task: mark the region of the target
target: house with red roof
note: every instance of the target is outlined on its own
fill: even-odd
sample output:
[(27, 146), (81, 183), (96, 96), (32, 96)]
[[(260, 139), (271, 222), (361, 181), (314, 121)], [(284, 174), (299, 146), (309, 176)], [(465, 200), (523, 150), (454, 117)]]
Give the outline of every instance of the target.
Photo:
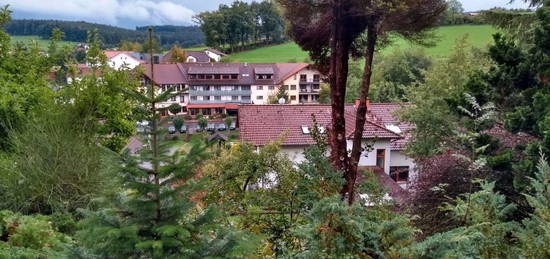
[(141, 64), (146, 63), (145, 61), (140, 59), (140, 53), (129, 51), (118, 51), (108, 50), (103, 52), (107, 58), (107, 62), (109, 66), (117, 70), (119, 70), (123, 68), (132, 69), (140, 65)]
[[(281, 141), (282, 150), (295, 162), (299, 163), (305, 160), (304, 153), (305, 148), (316, 143), (310, 134), (314, 123), (313, 118), (317, 121), (320, 130), (325, 131), (331, 124), (331, 113), (332, 109), (330, 105), (308, 105), (243, 105), (239, 107), (239, 122), (241, 142), (251, 144), (259, 148), (273, 141)], [(407, 131), (413, 127), (397, 120), (394, 112), (403, 106), (399, 104), (381, 103), (368, 104), (368, 112), (363, 135), (363, 145), (371, 147), (360, 157), (359, 167), (376, 169), (383, 172), (401, 186), (406, 188), (410, 179), (414, 177), (417, 170), (416, 163), (404, 153), (404, 146), (408, 139)], [(356, 110), (356, 105), (345, 105), (346, 133), (348, 140), (348, 149), (351, 150)]]

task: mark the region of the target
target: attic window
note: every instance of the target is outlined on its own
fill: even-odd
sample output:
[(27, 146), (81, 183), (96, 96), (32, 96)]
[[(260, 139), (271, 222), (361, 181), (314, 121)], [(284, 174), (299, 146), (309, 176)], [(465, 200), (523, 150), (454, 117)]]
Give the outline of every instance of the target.
[(301, 126), (301, 127), (303, 134), (309, 134), (311, 133), (309, 127), (304, 125)]
[(397, 126), (392, 124), (387, 124), (385, 125), (386, 129), (387, 129), (393, 132), (398, 134), (402, 133), (401, 129)]

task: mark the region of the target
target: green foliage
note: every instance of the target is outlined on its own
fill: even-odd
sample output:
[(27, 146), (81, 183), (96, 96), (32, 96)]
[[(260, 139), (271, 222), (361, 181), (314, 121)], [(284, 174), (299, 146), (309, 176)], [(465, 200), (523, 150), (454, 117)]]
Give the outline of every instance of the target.
[(181, 112), (181, 106), (179, 104), (175, 103), (172, 104), (168, 107), (168, 111), (171, 111), (169, 112), (175, 115)]
[[(0, 30), (0, 150), (6, 150), (8, 146), (8, 131), (12, 129), (19, 129), (24, 122), (25, 118), (49, 106), (52, 102), (53, 91), (49, 88), (45, 79), (51, 68), (51, 59), (40, 54), (40, 50), (37, 45), (31, 45), (25, 46), (20, 44), (14, 45), (10, 45), (10, 37), (1, 28)], [(0, 8), (0, 27), (3, 27), (10, 19), (11, 11), (6, 7)]]
[(271, 43), (280, 43), (285, 38), (284, 33), (284, 27), (285, 23), (275, 6), (274, 2), (268, 1), (254, 2), (250, 3), (239, 1), (235, 1), (230, 5), (221, 4), (217, 11), (205, 12), (200, 13), (196, 17), (201, 29), (204, 33), (206, 38), (206, 45), (218, 48), (225, 48), (232, 52), (238, 48), (242, 48), (247, 46), (265, 45)]
[(373, 87), (370, 100), (374, 102), (405, 102), (409, 101), (404, 94), (408, 91), (415, 91), (409, 88), (425, 83), (425, 71), (430, 68), (432, 61), (420, 48), (414, 49), (406, 50), (396, 49), (390, 53), (379, 58), (374, 62), (375, 71), (372, 79)]
[(10, 132), (10, 140), (12, 152), (0, 166), (0, 189), (4, 192), (0, 207), (27, 213), (34, 213), (73, 212), (78, 208), (87, 207), (91, 200), (108, 190), (111, 183), (107, 155), (104, 150), (96, 145), (97, 139), (93, 130), (84, 122), (77, 123), (67, 119), (71, 116), (60, 108), (45, 111), (34, 118), (28, 119), (20, 130)]
[(89, 36), (90, 48), (88, 51), (86, 61), (92, 64), (91, 73), (83, 76), (80, 80), (75, 80), (69, 85), (63, 88), (60, 93), (62, 102), (67, 105), (71, 113), (69, 113), (75, 121), (83, 121), (97, 132), (100, 137), (101, 144), (116, 152), (120, 151), (126, 144), (129, 138), (135, 134), (135, 124), (138, 114), (135, 109), (138, 105), (135, 101), (123, 93), (137, 89), (139, 85), (139, 81), (128, 70), (115, 70), (109, 67), (106, 63), (106, 58), (100, 48), (100, 43), (97, 32), (91, 32)]
[(0, 258), (59, 258), (62, 254), (62, 252), (66, 246), (71, 245), (72, 241), (69, 237), (58, 232), (52, 225), (48, 217), (40, 215), (26, 216), (8, 211), (4, 210), (0, 212), (0, 244)]
[(512, 258), (519, 253), (513, 243), (509, 238), (510, 234), (517, 229), (518, 225), (514, 222), (507, 222), (506, 218), (516, 207), (512, 204), (506, 204), (506, 200), (504, 196), (494, 192), (494, 183), (482, 183), (480, 191), (469, 195), (465, 195), (455, 201), (456, 205), (446, 207), (451, 210), (455, 216), (464, 221), (464, 226), (449, 231), (444, 233), (434, 235), (415, 245), (412, 249), (413, 253), (422, 258), (460, 258), (464, 257), (483, 258)]
[(202, 129), (204, 130), (207, 126), (208, 124), (208, 119), (204, 117), (200, 117), (199, 119), (198, 117), (198, 126)]
[(184, 120), (182, 118), (178, 117), (176, 117), (175, 119), (174, 117), (173, 124), (176, 129), (177, 130), (181, 129), (181, 128), (184, 124)]
[(226, 125), (227, 129), (229, 129), (231, 125), (234, 121), (235, 120), (231, 117), (226, 117), (224, 120), (224, 124)]
[(439, 153), (446, 148), (447, 142), (453, 135), (458, 126), (459, 119), (456, 112), (457, 100), (464, 100), (465, 86), (469, 79), (469, 75), (474, 71), (483, 70), (489, 65), (489, 61), (482, 55), (468, 44), (466, 37), (457, 42), (453, 54), (447, 59), (436, 61), (429, 70), (425, 71), (425, 82), (407, 91), (406, 98), (416, 106), (410, 106), (400, 112), (401, 118), (416, 125), (416, 128), (411, 132), (413, 137), (408, 146), (408, 152), (414, 156), (428, 156)]
[(279, 104), (279, 100), (282, 99), (286, 100), (285, 101), (285, 103), (290, 103), (290, 99), (287, 92), (288, 88), (287, 90), (284, 86), (280, 86), (275, 94), (276, 95), (269, 96), (268, 100), (269, 104)]
[(524, 228), (517, 232), (516, 235), (518, 239), (524, 255), (529, 258), (542, 258), (550, 256), (550, 252), (547, 245), (550, 241), (550, 200), (547, 198), (550, 197), (550, 167), (544, 156), (542, 156), (539, 162), (538, 169), (534, 178), (531, 179), (531, 193), (525, 195), (529, 204), (534, 210), (530, 218), (523, 221)]

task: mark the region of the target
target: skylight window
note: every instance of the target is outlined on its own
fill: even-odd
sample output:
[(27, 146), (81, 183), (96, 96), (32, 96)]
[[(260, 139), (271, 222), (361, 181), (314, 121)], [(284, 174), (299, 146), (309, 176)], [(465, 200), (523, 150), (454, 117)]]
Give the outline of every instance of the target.
[(386, 129), (387, 129), (393, 132), (398, 134), (402, 133), (401, 129), (396, 125), (391, 124), (387, 124), (385, 125)]
[(301, 127), (303, 134), (310, 134), (311, 132), (308, 126), (304, 125), (301, 126)]
[(326, 128), (323, 126), (318, 126), (319, 133), (324, 134), (326, 132)]

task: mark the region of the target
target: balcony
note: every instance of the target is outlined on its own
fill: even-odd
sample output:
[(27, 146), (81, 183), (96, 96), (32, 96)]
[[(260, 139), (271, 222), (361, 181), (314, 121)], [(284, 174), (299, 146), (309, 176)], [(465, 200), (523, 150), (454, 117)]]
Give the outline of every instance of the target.
[(251, 90), (222, 90), (218, 91), (216, 90), (204, 91), (194, 90), (190, 90), (188, 95), (195, 96), (234, 96), (251, 95)]
[(251, 100), (191, 100), (190, 99), (189, 104), (251, 104)]
[(300, 88), (300, 93), (319, 93), (320, 89), (307, 88), (305, 89)]

